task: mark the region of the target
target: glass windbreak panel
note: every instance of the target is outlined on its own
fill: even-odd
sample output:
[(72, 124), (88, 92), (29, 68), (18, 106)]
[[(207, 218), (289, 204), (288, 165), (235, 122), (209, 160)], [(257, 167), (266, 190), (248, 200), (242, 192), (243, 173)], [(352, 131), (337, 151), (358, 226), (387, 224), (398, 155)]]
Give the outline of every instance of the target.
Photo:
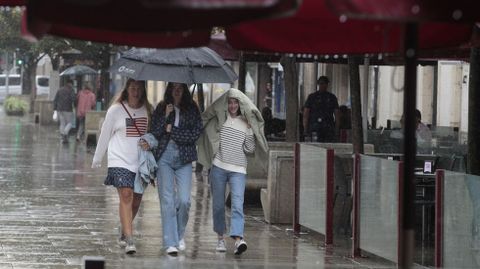
[(326, 190), (327, 150), (318, 146), (301, 144), (300, 147), (300, 190), (299, 221), (301, 225), (325, 235), (326, 229)]
[(396, 262), (398, 261), (398, 204), (399, 162), (375, 157), (362, 155), (360, 162), (360, 210), (359, 214), (360, 224), (360, 248), (364, 250), (389, 260)]
[(456, 172), (445, 171), (443, 198), (443, 264), (444, 268), (480, 268), (480, 177)]

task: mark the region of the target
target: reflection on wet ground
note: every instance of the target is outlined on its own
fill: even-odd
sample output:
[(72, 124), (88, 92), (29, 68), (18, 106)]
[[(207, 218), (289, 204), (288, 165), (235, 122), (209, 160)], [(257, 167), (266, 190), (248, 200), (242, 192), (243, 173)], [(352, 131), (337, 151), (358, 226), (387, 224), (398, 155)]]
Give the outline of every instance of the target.
[(263, 213), (259, 206), (246, 207), (246, 225), (245, 234), (249, 249), (240, 257), (233, 256), (233, 242), (228, 242), (228, 253), (220, 254), (215, 252), (216, 236), (212, 230), (210, 195), (207, 183), (194, 180), (190, 216), (186, 237), (187, 251), (175, 258), (168, 257), (161, 251), (161, 229), (159, 204), (156, 190), (151, 187), (147, 190), (135, 224), (135, 235), (138, 254), (131, 256), (125, 255), (117, 243), (119, 221), (116, 214), (118, 205), (116, 190), (102, 185), (106, 169), (90, 170), (92, 155), (83, 144), (78, 144), (72, 135), (69, 144), (62, 146), (55, 126), (40, 126), (34, 123), (30, 116), (20, 117), (6, 117), (0, 105), (0, 264), (0, 268), (80, 268), (82, 256), (103, 256), (106, 261), (106, 268), (319, 268), (385, 268), (385, 264), (377, 263), (367, 259), (354, 261), (349, 258), (349, 249), (340, 247), (329, 249), (323, 248), (320, 239), (306, 236), (297, 239), (286, 229), (290, 226), (267, 225), (263, 220)]

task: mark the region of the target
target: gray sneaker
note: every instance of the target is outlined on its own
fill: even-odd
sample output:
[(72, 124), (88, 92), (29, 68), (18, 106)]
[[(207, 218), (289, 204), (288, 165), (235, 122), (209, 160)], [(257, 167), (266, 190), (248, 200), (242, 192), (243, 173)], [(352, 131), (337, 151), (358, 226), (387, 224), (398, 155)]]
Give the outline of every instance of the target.
[(133, 241), (134, 240), (130, 238), (126, 240), (125, 253), (128, 254), (134, 254), (136, 253), (136, 249), (135, 245)]
[(119, 246), (123, 247), (127, 246), (126, 238), (122, 233), (121, 235), (118, 239), (118, 242)]
[(221, 240), (218, 240), (216, 248), (217, 253), (218, 252), (226, 252), (226, 243), (224, 239), (219, 239)]
[(125, 242), (126, 244), (125, 249), (125, 253), (128, 254), (135, 254), (136, 251), (137, 253), (137, 248), (135, 247), (135, 243), (133, 243), (133, 238), (130, 236), (126, 237), (125, 238)]

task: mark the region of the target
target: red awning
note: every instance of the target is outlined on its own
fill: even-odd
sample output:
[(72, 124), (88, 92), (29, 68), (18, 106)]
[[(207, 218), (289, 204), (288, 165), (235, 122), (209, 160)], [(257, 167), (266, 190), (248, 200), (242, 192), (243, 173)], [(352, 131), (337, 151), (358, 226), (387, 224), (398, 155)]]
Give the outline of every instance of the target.
[(0, 0), (0, 6), (22, 6), (26, 4), (26, 0)]
[(384, 0), (380, 1), (376, 0), (327, 0), (329, 6), (338, 14), (344, 14), (350, 17), (361, 18), (402, 21), (442, 21), (446, 22), (467, 21), (472, 22), (479, 21), (480, 17), (479, 11), (480, 9), (480, 2), (472, 0)]
[(52, 24), (44, 23), (40, 21), (36, 21), (28, 26), (27, 22), (28, 10), (24, 10), (22, 21), (22, 35), (29, 40), (33, 40), (37, 37), (41, 37), (46, 33), (59, 36), (75, 39), (87, 40), (95, 42), (102, 42), (140, 47), (157, 47), (168, 48), (204, 46), (210, 41), (210, 31), (194, 31), (172, 32), (157, 32), (119, 31), (105, 30), (101, 28), (89, 28), (58, 24)]
[(197, 29), (209, 29), (215, 26), (229, 25), (243, 21), (261, 18), (265, 18), (290, 14), (298, 8), (298, 0), (232, 0), (228, 1), (210, 0), (183, 0), (177, 1), (131, 0), (50, 0), (46, 1), (28, 1), (27, 6), (30, 18), (40, 21), (46, 24), (56, 24), (72, 26), (81, 28), (132, 32), (136, 31), (147, 32), (170, 31), (179, 31)]
[[(206, 46), (209, 42), (210, 31), (212, 26), (226, 25), (250, 19), (284, 16), (290, 14), (298, 8), (299, 0), (236, 0), (228, 1), (208, 0), (190, 0), (168, 1), (136, 0), (73, 0), (69, 1), (59, 0), (50, 0), (48, 1), (28, 1), (27, 6), (28, 15), (24, 21), (23, 34), (27, 39), (40, 38), (46, 34), (86, 40), (142, 47), (155, 47), (162, 48)], [(10, 4), (19, 4), (24, 1), (6, 1)], [(0, 5), (7, 2), (1, 0)]]
[[(269, 52), (298, 53), (327, 54), (346, 54), (369, 53), (401, 52), (403, 43), (403, 26), (402, 22), (349, 19), (345, 16), (339, 16), (328, 9), (325, 1), (315, 0), (304, 0), (300, 10), (293, 17), (265, 20), (260, 20), (242, 23), (231, 27), (227, 27), (227, 39), (234, 48), (241, 50)], [(428, 22), (420, 24), (419, 37), (419, 48), (426, 49), (452, 47), (468, 43), (471, 37), (472, 25), (465, 24), (439, 23)]]

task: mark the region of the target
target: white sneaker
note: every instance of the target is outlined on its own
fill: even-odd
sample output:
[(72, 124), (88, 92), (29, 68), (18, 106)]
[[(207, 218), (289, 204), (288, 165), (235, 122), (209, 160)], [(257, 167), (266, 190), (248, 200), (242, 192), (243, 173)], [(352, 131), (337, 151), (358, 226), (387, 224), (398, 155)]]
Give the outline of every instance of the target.
[(171, 256), (176, 256), (178, 253), (178, 249), (175, 247), (169, 247), (166, 249), (166, 253)]
[(128, 254), (135, 254), (136, 252), (136, 248), (134, 243), (132, 242), (127, 242), (127, 244), (125, 248), (125, 253)]
[(183, 238), (179, 241), (178, 250), (183, 251), (187, 248), (186, 247), (185, 241)]
[(235, 242), (235, 249), (234, 253), (235, 255), (239, 255), (246, 251), (247, 250), (247, 246), (246, 242), (242, 239), (240, 240)]
[(217, 253), (218, 252), (226, 252), (226, 243), (224, 239), (219, 239), (221, 240), (218, 240), (216, 248)]

